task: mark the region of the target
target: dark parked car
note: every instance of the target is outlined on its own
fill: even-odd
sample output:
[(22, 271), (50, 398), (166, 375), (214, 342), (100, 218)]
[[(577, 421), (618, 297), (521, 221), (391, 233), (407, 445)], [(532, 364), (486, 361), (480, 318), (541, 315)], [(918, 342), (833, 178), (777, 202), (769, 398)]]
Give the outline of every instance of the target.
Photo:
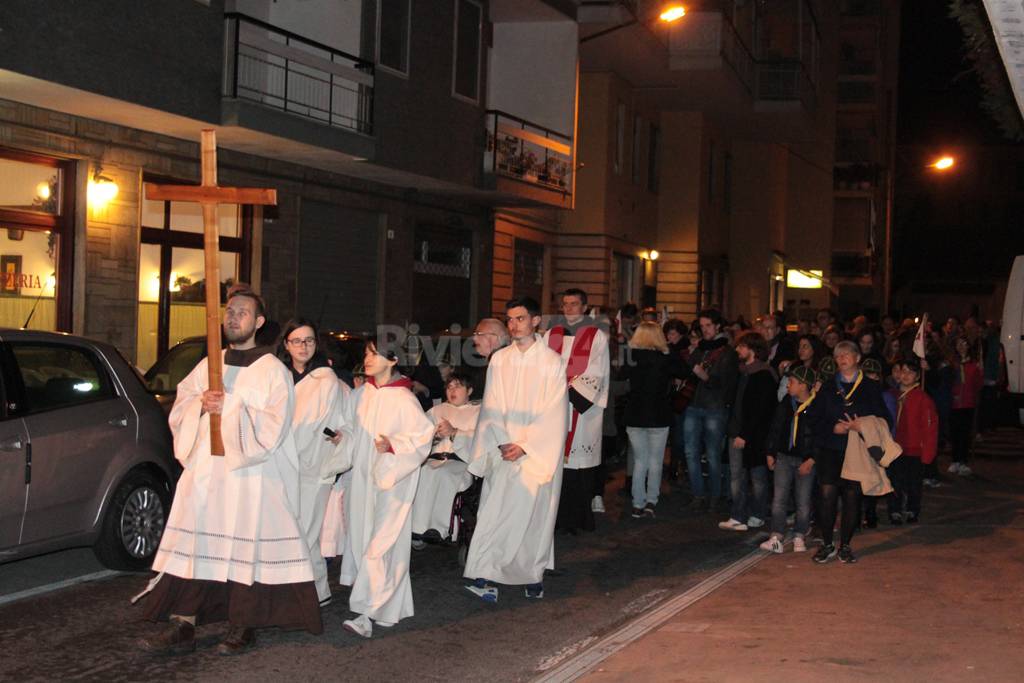
[(142, 570), (151, 565), (169, 513), (174, 484), (180, 470), (173, 458), (171, 437), (163, 411), (145, 387), (136, 371), (113, 346), (69, 335), (0, 328), (0, 543), (0, 561), (90, 544), (102, 564), (115, 569)]

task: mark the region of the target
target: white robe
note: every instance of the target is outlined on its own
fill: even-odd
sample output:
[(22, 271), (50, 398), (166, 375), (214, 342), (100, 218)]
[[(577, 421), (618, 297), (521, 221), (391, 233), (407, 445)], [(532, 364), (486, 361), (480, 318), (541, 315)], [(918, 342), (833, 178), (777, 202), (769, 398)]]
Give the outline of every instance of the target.
[(473, 437), (480, 411), (479, 404), (467, 404), (456, 407), (449, 403), (442, 403), (433, 407), (427, 414), (435, 426), (445, 419), (458, 430), (454, 438), (446, 437), (436, 441), (430, 453), (453, 453), (460, 459), (450, 459), (446, 461), (428, 459), (421, 468), (420, 476), (412, 511), (412, 533), (422, 534), (429, 529), (437, 530), (443, 537), (447, 537), (451, 521), (452, 506), (456, 494), (468, 488), (473, 480), (467, 469)]
[(276, 357), (267, 353), (247, 367), (224, 366), (225, 399), (222, 414), (222, 434), (226, 453), (224, 457), (210, 456), (209, 415), (201, 412), (201, 398), (208, 385), (207, 360), (202, 360), (177, 387), (177, 397), (169, 418), (175, 455), (185, 469), (178, 483), (168, 522), (152, 569), (187, 579), (273, 584), (309, 582), (314, 578), (307, 544), (299, 525), (299, 462), (292, 438), (293, 383), (288, 370)]
[[(567, 469), (584, 469), (596, 467), (601, 464), (601, 448), (603, 436), (604, 411), (607, 406), (610, 370), (608, 338), (606, 333), (598, 328), (592, 343), (587, 367), (584, 372), (574, 378), (568, 385), (593, 404), (589, 409), (579, 415), (568, 459), (564, 466)], [(564, 336), (561, 354), (564, 362), (568, 364), (575, 337)], [(570, 402), (568, 409), (568, 422), (567, 433), (571, 429), (573, 408)], [(544, 342), (546, 346), (551, 333), (549, 329), (544, 335)]]
[[(352, 393), (342, 442), (345, 459), (352, 464), (352, 478), (345, 496), (348, 527), (339, 583), (352, 586), (349, 609), (378, 621), (395, 623), (414, 614), (409, 568), (411, 549), (411, 510), (421, 465), (428, 455), (434, 428), (410, 390), (403, 385), (379, 388), (368, 382)], [(395, 452), (378, 454), (373, 441), (380, 435), (387, 436)]]
[[(563, 359), (538, 339), (525, 353), (513, 344), (494, 353), (488, 366), (485, 392), (471, 454), (469, 472), (484, 479), (476, 526), (469, 550), (464, 575), (470, 579), (482, 578), (505, 584), (519, 585), (541, 582), (545, 568), (554, 568), (553, 534), (560, 492), (567, 421), (567, 386)], [(517, 443), (526, 454), (514, 462), (503, 461), (498, 445)]]
[(321, 533), (334, 475), (323, 476), (325, 468), (329, 471), (333, 453), (337, 448), (323, 433), (324, 427), (339, 431), (342, 427), (344, 403), (349, 393), (348, 388), (329, 367), (318, 367), (305, 376), (294, 386), (295, 402), (292, 430), (300, 466), (300, 525), (308, 543), (318, 597), (322, 603), (331, 596), (327, 578), (326, 563), (320, 549)]

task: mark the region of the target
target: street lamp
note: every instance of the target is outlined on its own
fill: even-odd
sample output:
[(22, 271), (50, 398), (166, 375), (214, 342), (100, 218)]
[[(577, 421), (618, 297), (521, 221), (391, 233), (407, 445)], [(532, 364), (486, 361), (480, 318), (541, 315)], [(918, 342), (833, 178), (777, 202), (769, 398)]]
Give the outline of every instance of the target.
[[(670, 24), (676, 22), (684, 17), (686, 13), (685, 7), (677, 3), (666, 4), (658, 15), (658, 19), (663, 22)], [(584, 37), (579, 40), (579, 45), (611, 33), (638, 23), (640, 21), (635, 14), (632, 19), (623, 23)]]
[[(893, 219), (895, 199), (896, 179), (895, 165), (896, 161), (896, 146), (892, 145), (887, 181), (885, 241), (885, 259), (883, 273), (883, 314), (890, 314), (892, 290), (892, 275), (894, 243), (893, 234)], [(931, 163), (923, 167), (917, 166), (917, 172), (930, 170), (945, 172), (955, 167), (957, 158), (944, 154)]]

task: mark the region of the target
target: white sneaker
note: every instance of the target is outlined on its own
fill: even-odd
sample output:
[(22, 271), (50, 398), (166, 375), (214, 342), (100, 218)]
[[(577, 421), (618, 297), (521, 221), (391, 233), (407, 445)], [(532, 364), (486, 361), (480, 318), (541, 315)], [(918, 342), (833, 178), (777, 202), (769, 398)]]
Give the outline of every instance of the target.
[(731, 518), (726, 521), (718, 523), (718, 527), (723, 530), (742, 531), (748, 530), (748, 526), (742, 522), (733, 518)]
[(759, 545), (761, 549), (777, 554), (783, 553), (783, 543), (781, 538), (775, 535), (774, 535)]
[(795, 536), (793, 540), (793, 552), (806, 552), (807, 548), (805, 540), (803, 536)]
[(755, 516), (750, 516), (746, 522), (748, 529), (753, 529), (763, 527), (765, 524), (764, 520)]
[(969, 476), (973, 474), (973, 471), (968, 466), (961, 464), (959, 467), (958, 476)]
[(349, 631), (364, 638), (370, 638), (372, 635), (372, 621), (367, 615), (361, 615), (353, 620), (347, 620), (343, 622), (343, 627)]
[(602, 496), (595, 496), (592, 501), (592, 512), (597, 513), (604, 513), (606, 512)]
[(947, 469), (947, 473), (952, 474), (958, 474), (961, 468), (961, 464), (958, 462), (952, 462)]
[(942, 486), (941, 482), (939, 480), (932, 478), (927, 478), (922, 481), (924, 486), (927, 486), (931, 488), (938, 488)]

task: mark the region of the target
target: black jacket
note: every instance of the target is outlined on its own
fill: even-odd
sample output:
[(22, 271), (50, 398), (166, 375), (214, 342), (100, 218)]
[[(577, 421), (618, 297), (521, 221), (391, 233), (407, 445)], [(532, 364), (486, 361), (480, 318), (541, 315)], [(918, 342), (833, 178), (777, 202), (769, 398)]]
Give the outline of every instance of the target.
[(816, 400), (823, 400), (827, 436), (824, 446), (830, 450), (845, 451), (847, 443), (847, 435), (836, 435), (833, 430), (836, 424), (847, 414), (851, 417), (858, 416), (875, 416), (883, 419), (891, 425), (892, 418), (882, 396), (883, 390), (881, 383), (864, 377), (860, 385), (848, 400), (843, 397), (852, 389), (852, 384), (842, 386), (838, 384), (840, 375), (837, 374), (824, 382)]
[(749, 468), (766, 465), (766, 445), (776, 403), (778, 381), (768, 365), (747, 374), (740, 372), (735, 406), (728, 425), (727, 434), (730, 439), (738, 436), (746, 442), (743, 451), (744, 467)]
[(831, 426), (826, 426), (824, 419), (824, 402), (819, 395), (801, 414), (797, 425), (798, 431), (794, 446), (790, 445), (792, 421), (795, 410), (791, 398), (787, 395), (782, 399), (775, 411), (767, 442), (767, 453), (774, 456), (787, 455), (800, 458), (802, 462), (810, 458), (817, 459), (818, 453), (831, 430)]
[(707, 370), (709, 377), (707, 381), (702, 381), (694, 377), (697, 386), (691, 406), (698, 408), (716, 410), (727, 410), (732, 407), (735, 395), (738, 378), (738, 357), (735, 350), (729, 347), (729, 339), (722, 334), (711, 341), (702, 340), (688, 361), (691, 368), (702, 363), (704, 359), (719, 349), (724, 349)]
[(677, 356), (652, 350), (630, 348), (620, 372), (619, 378), (629, 381), (630, 387), (625, 412), (625, 425), (631, 427), (654, 428), (671, 426), (672, 418), (671, 406), (669, 397), (672, 378), (682, 378), (686, 372), (683, 365)]

